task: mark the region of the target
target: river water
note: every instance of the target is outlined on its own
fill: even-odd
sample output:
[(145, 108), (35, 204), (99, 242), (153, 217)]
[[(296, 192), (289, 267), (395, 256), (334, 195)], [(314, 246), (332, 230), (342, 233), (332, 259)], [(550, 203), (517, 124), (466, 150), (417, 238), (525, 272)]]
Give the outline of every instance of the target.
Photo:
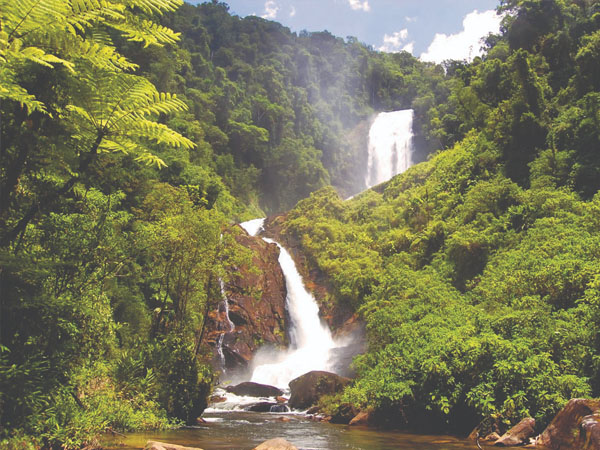
[[(125, 438), (112, 439), (105, 444), (105, 448), (126, 450), (143, 448), (148, 439), (210, 450), (250, 450), (266, 440), (277, 437), (284, 438), (301, 449), (338, 450), (471, 450), (478, 449), (473, 442), (446, 436), (427, 436), (377, 430), (366, 428), (315, 422), (303, 415), (295, 414), (230, 412), (226, 413), (208, 413), (202, 416), (209, 422), (196, 427), (166, 431), (130, 434)], [(283, 417), (291, 421), (283, 422)]]

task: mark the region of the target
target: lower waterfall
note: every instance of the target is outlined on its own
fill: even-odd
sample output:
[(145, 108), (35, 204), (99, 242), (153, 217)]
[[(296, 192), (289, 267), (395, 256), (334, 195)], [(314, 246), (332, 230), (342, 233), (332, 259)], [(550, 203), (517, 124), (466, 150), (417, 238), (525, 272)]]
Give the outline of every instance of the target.
[[(278, 244), (280, 251), (279, 262), (285, 278), (287, 292), (286, 306), (290, 319), (290, 349), (277, 351), (265, 355), (261, 355), (255, 366), (251, 377), (251, 381), (283, 388), (287, 388), (289, 381), (311, 370), (330, 370), (330, 350), (336, 347), (329, 328), (321, 320), (319, 316), (319, 308), (314, 298), (307, 290), (291, 256), (279, 243), (267, 238), (263, 238), (266, 242)], [(250, 235), (255, 235), (261, 230), (264, 219), (258, 219), (240, 224)]]

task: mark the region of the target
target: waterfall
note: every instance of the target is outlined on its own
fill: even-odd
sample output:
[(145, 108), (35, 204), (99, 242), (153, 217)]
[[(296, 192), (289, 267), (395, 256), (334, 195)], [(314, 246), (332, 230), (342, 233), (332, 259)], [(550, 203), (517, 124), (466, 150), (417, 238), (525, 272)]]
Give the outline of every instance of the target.
[(223, 309), (225, 313), (228, 326), (228, 330), (225, 332), (230, 332), (234, 331), (235, 327), (234, 323), (231, 320), (229, 314), (229, 300), (226, 293), (225, 288), (225, 284), (223, 280), (219, 277), (220, 290), (221, 292)]
[(368, 167), (365, 181), (367, 188), (377, 185), (408, 169), (412, 164), (412, 141), (413, 135), (412, 128), (414, 111), (410, 109), (391, 112), (383, 112), (378, 115), (372, 125), (369, 132), (368, 159)]
[(223, 350), (223, 343), (225, 335), (234, 331), (235, 327), (234, 323), (231, 320), (229, 314), (229, 300), (226, 293), (225, 288), (225, 284), (222, 278), (219, 277), (220, 290), (222, 299), (222, 302), (219, 306), (219, 312), (224, 312), (225, 314), (227, 329), (222, 331), (217, 339), (216, 344), (217, 352), (221, 362), (221, 366), (224, 373), (226, 370), (226, 363), (225, 356)]
[[(312, 370), (330, 370), (329, 362), (330, 350), (336, 346), (327, 325), (323, 324), (319, 316), (319, 308), (314, 298), (307, 290), (291, 256), (279, 243), (267, 238), (262, 238), (267, 242), (277, 244), (280, 250), (279, 262), (285, 278), (287, 291), (286, 304), (291, 323), (289, 332), (291, 344), (289, 350), (271, 352), (256, 365), (252, 374), (251, 381), (285, 388), (292, 379)], [(261, 230), (264, 219), (240, 224), (249, 234), (254, 235)]]

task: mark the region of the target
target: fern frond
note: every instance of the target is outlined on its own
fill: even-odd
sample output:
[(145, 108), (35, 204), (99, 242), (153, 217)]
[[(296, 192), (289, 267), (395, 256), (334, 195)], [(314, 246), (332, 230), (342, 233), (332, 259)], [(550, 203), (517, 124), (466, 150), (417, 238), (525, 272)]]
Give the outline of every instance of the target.
[(136, 122), (144, 119), (148, 116), (164, 114), (169, 114), (174, 112), (187, 110), (187, 105), (173, 94), (153, 92), (144, 94), (143, 96), (139, 96), (137, 92), (131, 92), (130, 97), (131, 101), (126, 103), (127, 107), (121, 107), (114, 113), (109, 125), (122, 127), (131, 122)]
[(94, 27), (97, 23), (104, 23), (110, 26), (111, 21), (119, 23), (126, 21), (125, 6), (118, 3), (101, 0), (70, 0), (70, 12), (66, 14), (65, 19), (68, 25), (68, 30), (72, 33), (77, 30), (83, 33), (87, 29)]
[(153, 13), (162, 14), (165, 12), (174, 12), (177, 8), (183, 4), (183, 0), (127, 0), (126, 3), (129, 8), (138, 8), (148, 14), (155, 14)]
[(135, 158), (136, 161), (141, 162), (147, 165), (153, 165), (160, 169), (160, 168), (167, 167), (166, 163), (160, 158), (157, 156), (149, 152), (147, 152)]
[(69, 3), (61, 0), (0, 0), (0, 11), (2, 11), (2, 29), (7, 33), (9, 41), (14, 38), (20, 37), (33, 31), (41, 29), (45, 26), (52, 26), (57, 24), (64, 23), (64, 19), (69, 10)]
[(76, 39), (79, 43), (73, 43), (73, 47), (78, 49), (79, 58), (87, 60), (97, 68), (107, 70), (133, 70), (139, 67), (135, 64), (130, 62), (112, 47), (105, 46), (89, 40), (82, 41), (78, 36)]
[[(86, 75), (80, 79), (83, 103), (69, 106), (68, 111), (89, 127), (101, 131), (107, 138), (119, 143), (124, 139), (133, 139), (137, 142), (147, 141), (179, 148), (192, 148), (196, 145), (191, 141), (167, 126), (151, 120), (153, 116), (187, 110), (187, 105), (182, 101), (172, 94), (159, 93), (156, 89), (147, 79), (133, 75), (94, 70), (82, 71)], [(114, 142), (111, 147), (111, 151), (117, 151)], [(130, 147), (126, 152), (132, 152)]]
[(155, 122), (151, 120), (142, 119), (133, 123), (131, 128), (126, 131), (131, 136), (135, 136), (139, 138), (151, 140), (157, 144), (162, 144), (177, 148), (191, 149), (196, 146), (192, 141), (173, 130), (164, 124)]
[(131, 154), (139, 154), (134, 160), (149, 165), (153, 165), (158, 168), (162, 168), (167, 166), (161, 158), (153, 154), (145, 147), (136, 142), (134, 142), (126, 138), (122, 139), (105, 139), (99, 150), (105, 152)]
[(140, 147), (140, 145), (127, 139), (113, 140), (115, 139), (105, 138), (99, 148), (99, 151), (104, 152), (117, 153), (121, 153), (126, 154), (135, 153)]
[(26, 60), (48, 67), (53, 68), (55, 64), (60, 64), (62, 65), (72, 72), (74, 72), (74, 64), (71, 62), (48, 53), (41, 49), (36, 47), (28, 47), (21, 49), (20, 46), (20, 41), (16, 40), (11, 46), (6, 56), (12, 56), (13, 61)]
[(136, 42), (141, 42), (146, 47), (153, 44), (158, 45), (171, 44), (176, 43), (179, 39), (180, 33), (175, 32), (169, 28), (163, 26), (148, 20), (142, 19), (138, 17), (132, 17), (131, 20), (126, 23), (120, 24), (112, 24), (113, 27), (123, 33), (127, 39)]

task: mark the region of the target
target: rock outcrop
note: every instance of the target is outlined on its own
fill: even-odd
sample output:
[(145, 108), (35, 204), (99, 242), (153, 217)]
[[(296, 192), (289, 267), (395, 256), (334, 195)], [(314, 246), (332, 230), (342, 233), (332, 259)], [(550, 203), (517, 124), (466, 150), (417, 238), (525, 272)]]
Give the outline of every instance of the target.
[(357, 414), (350, 420), (349, 425), (352, 426), (364, 426), (369, 425), (372, 419), (371, 416), (371, 412), (369, 411), (361, 411)]
[(285, 280), (278, 262), (279, 252), (277, 245), (267, 243), (260, 238), (250, 236), (240, 227), (235, 227), (234, 231), (236, 242), (252, 251), (252, 263), (247, 266), (238, 267), (236, 275), (225, 285), (225, 293), (228, 299), (229, 309), (229, 317), (235, 328), (231, 330), (222, 301), (217, 308), (209, 312), (207, 327), (207, 341), (215, 347), (215, 364), (222, 369), (217, 347), (220, 343), (227, 370), (245, 369), (259, 347), (268, 344), (278, 347), (285, 347), (287, 343), (287, 316), (285, 308), (286, 294)]
[(580, 399), (571, 399), (563, 409), (559, 412), (548, 426), (537, 439), (537, 446), (554, 450), (571, 449), (591, 450), (600, 448), (598, 440), (600, 432), (598, 423), (600, 419), (597, 414), (600, 412), (600, 400), (595, 400), (579, 398)]
[(306, 409), (316, 404), (323, 395), (332, 394), (340, 391), (350, 383), (350, 379), (340, 376), (330, 372), (320, 371), (311, 371), (293, 380), (289, 383), (291, 394), (289, 401), (289, 407), (296, 409)]
[(187, 447), (173, 444), (154, 441), (148, 441), (145, 446), (145, 450), (201, 450), (203, 449), (192, 447)]
[(259, 402), (254, 404), (253, 404), (245, 408), (246, 411), (253, 412), (270, 412), (272, 407), (279, 405), (277, 403), (269, 402)]
[(530, 438), (535, 435), (535, 427), (536, 423), (534, 418), (525, 418), (494, 442), (494, 446), (517, 446), (529, 443)]
[(582, 419), (580, 426), (580, 430), (582, 434), (583, 450), (600, 449), (600, 416), (596, 414), (592, 415), (586, 416)]
[(240, 396), (263, 397), (278, 397), (283, 395), (283, 391), (276, 387), (268, 385), (252, 382), (243, 382), (239, 384), (232, 386), (227, 386), (225, 389), (226, 391), (234, 394)]
[(252, 450), (298, 450), (298, 448), (289, 442), (284, 439), (280, 438), (276, 438), (265, 441), (261, 444)]

